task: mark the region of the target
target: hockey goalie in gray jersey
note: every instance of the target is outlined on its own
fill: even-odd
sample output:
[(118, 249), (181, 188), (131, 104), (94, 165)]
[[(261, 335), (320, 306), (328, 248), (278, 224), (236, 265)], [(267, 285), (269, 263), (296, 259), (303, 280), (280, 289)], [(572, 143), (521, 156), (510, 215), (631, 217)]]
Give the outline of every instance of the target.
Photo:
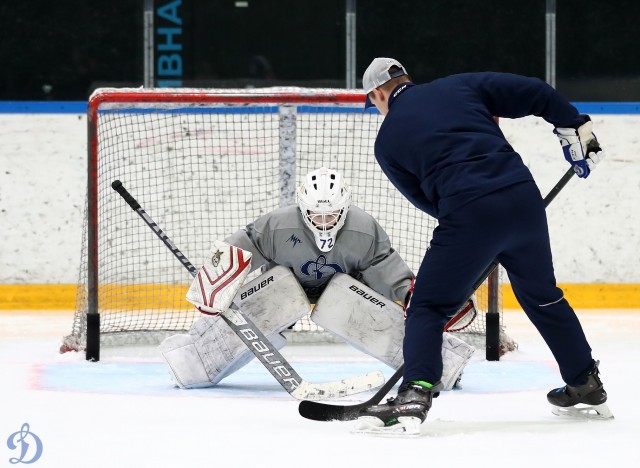
[[(308, 174), (297, 192), (297, 205), (277, 209), (263, 216), (226, 238), (225, 242), (252, 253), (251, 271), (261, 269), (262, 274), (239, 289), (233, 301), (255, 324), (279, 350), (287, 343), (282, 332), (309, 313), (314, 302), (311, 319), (330, 333), (338, 336), (354, 347), (397, 369), (402, 363), (402, 343), (404, 335), (403, 306), (410, 298), (414, 275), (392, 246), (386, 232), (371, 215), (351, 204), (351, 189), (337, 171), (321, 168)], [(213, 386), (249, 362), (254, 356), (220, 317), (204, 316), (195, 321), (188, 333), (171, 336), (160, 345), (160, 351), (177, 385), (182, 388), (199, 388)], [(444, 366), (442, 381), (445, 391), (455, 387), (474, 349), (450, 333), (444, 333), (442, 353)], [(475, 300), (471, 298), (451, 321), (472, 320), (476, 313)]]

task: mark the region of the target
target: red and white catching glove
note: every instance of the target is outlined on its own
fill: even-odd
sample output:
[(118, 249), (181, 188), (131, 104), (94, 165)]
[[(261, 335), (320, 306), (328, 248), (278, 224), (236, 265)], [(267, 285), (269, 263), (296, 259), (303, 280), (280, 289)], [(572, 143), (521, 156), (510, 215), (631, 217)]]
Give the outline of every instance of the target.
[(185, 297), (190, 302), (201, 312), (208, 315), (218, 315), (229, 308), (238, 290), (242, 285), (250, 270), (252, 253), (220, 241), (215, 241), (210, 253), (205, 259), (201, 268), (195, 277)]
[[(463, 306), (446, 324), (443, 331), (450, 332), (458, 332), (468, 327), (476, 318), (478, 309), (477, 302), (475, 294), (473, 294)], [(403, 303), (404, 318), (406, 319), (407, 315), (406, 311), (409, 308), (415, 285), (415, 278), (413, 278), (410, 287), (405, 296), (404, 305)]]
[(475, 294), (474, 293), (463, 306), (447, 323), (444, 328), (444, 331), (449, 332), (458, 332), (463, 330), (469, 326), (476, 318), (478, 308)]

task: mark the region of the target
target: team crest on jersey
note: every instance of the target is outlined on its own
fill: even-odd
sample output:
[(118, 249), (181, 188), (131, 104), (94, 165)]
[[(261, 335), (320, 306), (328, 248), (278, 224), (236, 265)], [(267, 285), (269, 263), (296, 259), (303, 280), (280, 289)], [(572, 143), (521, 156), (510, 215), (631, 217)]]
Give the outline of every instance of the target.
[(320, 279), (327, 275), (332, 275), (336, 273), (344, 273), (344, 269), (337, 263), (328, 263), (325, 255), (319, 255), (317, 259), (308, 261), (302, 265), (301, 270), (302, 273), (308, 276), (314, 276), (316, 279)]
[(302, 242), (298, 237), (293, 234), (291, 236), (286, 242), (291, 242), (293, 245), (294, 248), (298, 243), (302, 243)]

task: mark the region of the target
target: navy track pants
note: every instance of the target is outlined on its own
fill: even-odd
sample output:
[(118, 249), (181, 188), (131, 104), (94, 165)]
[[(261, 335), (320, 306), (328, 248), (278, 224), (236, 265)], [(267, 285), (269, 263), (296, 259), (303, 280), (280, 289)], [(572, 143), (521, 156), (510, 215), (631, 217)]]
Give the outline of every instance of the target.
[(441, 218), (417, 275), (414, 293), (407, 313), (403, 351), (405, 364), (403, 381), (420, 380), (436, 383), (442, 375), (441, 349), (443, 326), (472, 293), (472, 286), (486, 267), (496, 258), (505, 269), (517, 299), (528, 317), (541, 334), (557, 361), (563, 380), (570, 385), (581, 384), (593, 365), (591, 350), (579, 321), (560, 289), (556, 287), (544, 202), (535, 182), (524, 182), (507, 187), (470, 202), (446, 217)]

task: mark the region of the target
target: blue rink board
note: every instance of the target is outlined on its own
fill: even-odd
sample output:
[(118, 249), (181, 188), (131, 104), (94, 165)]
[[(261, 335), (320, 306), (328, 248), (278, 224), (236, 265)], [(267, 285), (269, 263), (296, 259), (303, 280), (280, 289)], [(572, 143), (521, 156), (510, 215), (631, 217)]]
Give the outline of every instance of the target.
[[(195, 396), (217, 398), (223, 397), (244, 398), (289, 398), (280, 386), (262, 365), (254, 361), (226, 379), (216, 387), (207, 389), (181, 390), (174, 387), (165, 365), (161, 363), (141, 363), (75, 362), (44, 365), (39, 369), (37, 387), (46, 390), (97, 393), (175, 396)], [(561, 385), (560, 375), (552, 366), (538, 362), (502, 362), (472, 361), (467, 366), (463, 375), (461, 392), (472, 393), (499, 393), (549, 389)], [(393, 370), (384, 365), (373, 362), (351, 362), (343, 363), (296, 363), (294, 367), (301, 377), (311, 382), (320, 383), (356, 376), (379, 370), (388, 378), (393, 374)]]

